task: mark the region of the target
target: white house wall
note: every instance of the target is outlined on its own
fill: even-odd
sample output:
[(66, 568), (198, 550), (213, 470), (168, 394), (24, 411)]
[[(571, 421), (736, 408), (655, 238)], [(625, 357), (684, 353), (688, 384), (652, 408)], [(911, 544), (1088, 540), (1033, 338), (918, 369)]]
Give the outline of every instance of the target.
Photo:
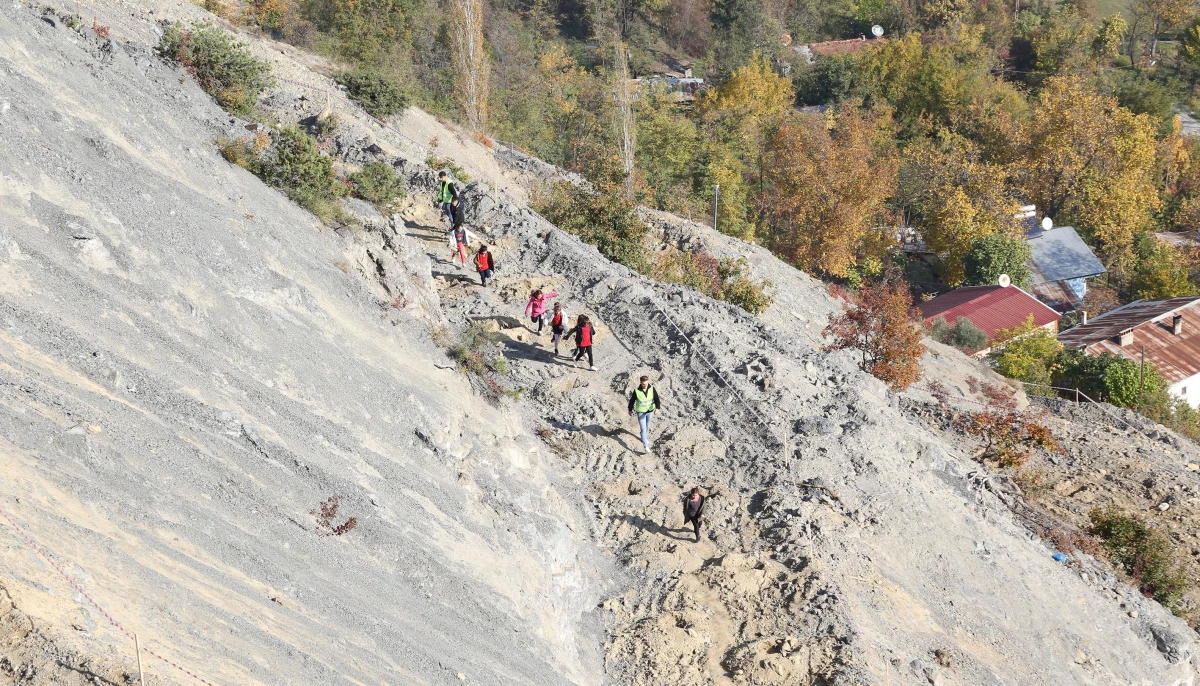
[(1168, 386), (1168, 390), (1171, 394), (1182, 398), (1193, 408), (1200, 406), (1200, 373)]

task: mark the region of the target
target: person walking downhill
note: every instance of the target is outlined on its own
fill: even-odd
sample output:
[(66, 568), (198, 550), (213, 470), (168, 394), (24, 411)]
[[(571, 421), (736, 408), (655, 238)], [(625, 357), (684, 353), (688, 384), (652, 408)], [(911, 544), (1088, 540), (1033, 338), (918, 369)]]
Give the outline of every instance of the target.
[(445, 214), (453, 226), (454, 219), (452, 211), (452, 202), (458, 199), (458, 193), (456, 185), (453, 181), (450, 181), (446, 172), (442, 170), (439, 174), (439, 187), (437, 197), (437, 202), (443, 214)]
[(475, 257), (475, 262), (476, 268), (480, 276), (482, 286), (486, 287), (488, 278), (492, 276), (493, 272), (497, 267), (493, 255), (489, 251), (487, 245), (481, 245)]
[(693, 525), (696, 543), (700, 541), (700, 532), (701, 520), (706, 500), (704, 496), (700, 494), (699, 489), (694, 487), (684, 498), (683, 506), (684, 518), (684, 528), (689, 522)]
[(543, 331), (544, 321), (544, 316), (547, 306), (545, 301), (559, 296), (557, 292), (545, 293), (540, 289), (534, 289), (531, 294), (525, 310), (526, 315), (530, 317), (531, 322), (538, 324), (537, 333), (540, 337)]
[(575, 327), (564, 333), (564, 337), (569, 337), (573, 334), (576, 338), (576, 347), (573, 357), (573, 365), (578, 368), (578, 362), (586, 353), (590, 370), (595, 372), (597, 368), (593, 361), (592, 345), (595, 331), (587, 316), (580, 314), (577, 319)]
[(452, 207), (454, 226), (450, 233), (450, 246), (452, 251), (450, 259), (452, 264), (456, 255), (460, 258), (462, 268), (466, 268), (467, 260), (467, 250), (469, 241), (476, 237), (463, 227), (464, 215), (461, 204), (457, 198), (451, 202)]
[(565, 325), (567, 321), (566, 314), (559, 303), (555, 303), (553, 307), (553, 314), (551, 320), (552, 339), (555, 357), (560, 357), (559, 344), (566, 329)]
[(650, 452), (649, 430), (652, 416), (661, 407), (660, 396), (650, 381), (648, 376), (641, 376), (639, 384), (630, 395), (628, 407), (630, 416), (637, 414), (641, 432), (641, 439), (646, 453)]

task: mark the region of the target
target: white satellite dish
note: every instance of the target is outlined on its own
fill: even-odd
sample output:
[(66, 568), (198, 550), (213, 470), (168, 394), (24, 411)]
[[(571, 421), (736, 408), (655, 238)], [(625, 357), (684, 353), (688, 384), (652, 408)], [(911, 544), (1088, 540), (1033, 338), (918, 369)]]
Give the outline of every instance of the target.
[(1011, 284), (1011, 280), (1008, 274), (1001, 274), (998, 279), (999, 286), (1003, 287), (1007, 287)]
[(1048, 217), (1044, 217), (1041, 223), (1042, 229), (1047, 231), (1053, 228), (1053, 224), (1052, 219)]
[(884, 30), (882, 26), (876, 24), (871, 27), (871, 32), (873, 36), (877, 38), (882, 36), (884, 34)]

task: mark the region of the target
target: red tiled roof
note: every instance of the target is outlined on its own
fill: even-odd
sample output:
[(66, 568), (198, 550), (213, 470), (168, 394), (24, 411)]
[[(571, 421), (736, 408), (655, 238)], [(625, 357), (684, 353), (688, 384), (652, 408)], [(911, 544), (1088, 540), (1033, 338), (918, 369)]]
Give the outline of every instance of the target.
[(959, 317), (965, 317), (978, 328), (984, 331), (990, 339), (994, 339), (998, 330), (1013, 328), (1022, 325), (1032, 314), (1036, 326), (1042, 326), (1059, 321), (1063, 316), (1016, 286), (1004, 287), (993, 285), (960, 288), (918, 305), (922, 317), (927, 324), (940, 316), (952, 325)]
[[(1168, 383), (1177, 383), (1200, 372), (1200, 297), (1181, 297), (1156, 301), (1137, 301), (1106, 313), (1082, 325), (1077, 326), (1059, 335), (1059, 341), (1070, 348), (1083, 349), (1090, 355), (1113, 353), (1139, 362), (1144, 348), (1146, 360), (1154, 366)], [(1174, 315), (1181, 315), (1183, 327), (1179, 336), (1172, 333)], [(1132, 339), (1124, 346), (1120, 346), (1120, 333), (1132, 331)]]

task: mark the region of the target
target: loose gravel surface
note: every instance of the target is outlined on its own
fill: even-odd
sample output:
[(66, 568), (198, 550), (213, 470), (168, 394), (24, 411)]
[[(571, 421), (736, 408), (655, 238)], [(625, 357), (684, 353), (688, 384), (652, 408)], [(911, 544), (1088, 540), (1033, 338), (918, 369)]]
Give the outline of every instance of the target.
[[(391, 162), (410, 182), (410, 203), (389, 219), (353, 203), (365, 226), (331, 230), (217, 155), (211, 140), (241, 130), (184, 76), (150, 54), (157, 19), (203, 15), (197, 6), (160, 0), (139, 12), (115, 0), (95, 8), (122, 33), (109, 43), (23, 4), (0, 9), (0, 196), (0, 504), (57, 556), (71, 578), (158, 649), (219, 683), (1036, 684), (1183, 684), (1195, 679), (1195, 634), (1180, 620), (1146, 602), (1137, 621), (1103, 588), (1051, 558), (1052, 550), (1017, 518), (962, 443), (904, 408), (907, 401), (857, 369), (851, 354), (820, 351), (821, 320), (839, 307), (816, 282), (756, 249), (661, 216), (659, 241), (748, 255), (757, 276), (777, 282), (778, 304), (764, 317), (632, 274), (528, 211), (518, 191), (538, 166), (514, 169), (472, 139), (411, 111), (387, 129), (355, 112), (321, 72), (329, 64), (265, 40), (252, 44), (286, 79), (263, 103), (281, 122), (299, 121), (333, 107), (345, 121), (331, 152), (348, 168), (374, 158)], [(54, 636), (53, 649), (126, 664), (129, 644), (13, 535), (0, 538), (0, 573), (17, 606)], [(486, 289), (449, 261), (444, 228), (432, 206), (428, 137), (451, 140), (482, 183), (465, 189), (472, 229), (493, 247), (502, 268)], [(558, 359), (521, 313), (531, 288), (554, 290), (570, 315), (589, 313), (597, 324), (595, 371)], [(513, 371), (499, 382), (524, 390), (521, 401), (489, 402), (437, 346), (474, 322), (494, 330)], [(640, 374), (650, 374), (665, 398), (650, 454), (642, 454), (624, 397)], [(701, 542), (688, 541), (680, 516), (682, 491), (694, 485), (711, 495)], [(967, 378), (976, 370), (947, 349), (926, 362)], [(342, 535), (323, 535), (319, 506), (343, 495), (329, 524), (356, 526)], [(157, 664), (163, 682), (187, 680)]]

